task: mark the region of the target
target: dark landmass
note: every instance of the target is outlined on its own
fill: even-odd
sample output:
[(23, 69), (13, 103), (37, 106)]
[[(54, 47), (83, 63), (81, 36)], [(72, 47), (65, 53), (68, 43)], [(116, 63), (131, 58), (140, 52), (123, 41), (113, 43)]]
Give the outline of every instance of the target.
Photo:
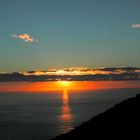
[(95, 140), (106, 139), (112, 139), (110, 140), (118, 139), (118, 140), (122, 139), (126, 139), (128, 138), (132, 140), (139, 139), (140, 139), (140, 134), (139, 136), (138, 132), (140, 125), (140, 114), (139, 116), (140, 108), (140, 94), (137, 95), (137, 96), (124, 101), (118, 104), (112, 108), (103, 113), (98, 115), (99, 116), (94, 117), (90, 120), (77, 127), (69, 133), (63, 134), (53, 139), (54, 140), (72, 140), (76, 139), (78, 140), (82, 139), (86, 140), (91, 139)]

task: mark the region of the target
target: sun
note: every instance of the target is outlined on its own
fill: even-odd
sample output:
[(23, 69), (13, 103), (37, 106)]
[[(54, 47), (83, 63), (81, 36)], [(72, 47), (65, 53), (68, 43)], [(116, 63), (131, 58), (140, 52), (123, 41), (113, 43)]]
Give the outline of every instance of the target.
[(70, 85), (70, 82), (68, 81), (59, 81), (61, 85), (62, 86), (66, 87)]
[(67, 88), (67, 90), (70, 89), (71, 89), (72, 83), (71, 81), (58, 81), (58, 87), (66, 90)]

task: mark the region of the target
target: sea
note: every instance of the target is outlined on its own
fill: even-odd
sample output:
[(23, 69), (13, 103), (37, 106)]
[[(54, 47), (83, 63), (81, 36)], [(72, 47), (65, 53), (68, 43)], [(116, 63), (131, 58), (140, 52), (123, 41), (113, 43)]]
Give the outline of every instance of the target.
[[(118, 103), (128, 98), (133, 97), (138, 93), (140, 93), (140, 86), (133, 87), (129, 86), (125, 86), (120, 88), (119, 87), (115, 88), (111, 85), (107, 88), (87, 88), (82, 89), (76, 88), (75, 89), (67, 88), (68, 84), (65, 82), (61, 84), (65, 87), (59, 89), (53, 90), (42, 90), (38, 91), (24, 90), (16, 90), (18, 91), (8, 90), (13, 86), (11, 82), (9, 88), (7, 83), (6, 83), (7, 90), (1, 88), (0, 93), (0, 140), (48, 140), (53, 138), (61, 134), (66, 133), (73, 129), (77, 126), (112, 107)], [(2, 88), (4, 84), (2, 82), (1, 86)], [(92, 86), (94, 87), (94, 82)]]

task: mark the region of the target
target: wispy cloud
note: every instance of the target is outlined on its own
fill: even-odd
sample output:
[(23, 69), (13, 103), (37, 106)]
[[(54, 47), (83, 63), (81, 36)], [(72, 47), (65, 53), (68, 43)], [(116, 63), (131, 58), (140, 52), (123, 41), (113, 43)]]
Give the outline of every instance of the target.
[(110, 33), (106, 30), (103, 31), (105, 35), (109, 34)]
[(136, 24), (132, 24), (132, 28), (140, 28), (140, 23)]
[(20, 39), (25, 41), (26, 42), (38, 42), (38, 39), (36, 39), (30, 35), (26, 33), (24, 34), (18, 34), (20, 35), (14, 34), (10, 36), (13, 38)]

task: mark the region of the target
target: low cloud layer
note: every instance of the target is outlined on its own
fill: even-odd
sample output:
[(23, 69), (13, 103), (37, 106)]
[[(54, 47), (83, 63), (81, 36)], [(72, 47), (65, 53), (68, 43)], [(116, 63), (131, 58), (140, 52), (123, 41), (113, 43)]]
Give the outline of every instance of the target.
[(18, 34), (13, 34), (12, 37), (18, 39), (24, 40), (26, 42), (38, 42), (38, 40), (33, 38), (31, 35), (27, 34), (22, 34), (16, 35)]
[(107, 81), (112, 80), (110, 81), (125, 80), (140, 80), (140, 68), (134, 67), (123, 67), (121, 68), (100, 68), (96, 69), (82, 68), (66, 68), (61, 70), (51, 69), (44, 71), (35, 71), (17, 72), (10, 73), (2, 72), (0, 74), (0, 82), (36, 82), (55, 81), (63, 80), (76, 81), (103, 81), (101, 80)]

